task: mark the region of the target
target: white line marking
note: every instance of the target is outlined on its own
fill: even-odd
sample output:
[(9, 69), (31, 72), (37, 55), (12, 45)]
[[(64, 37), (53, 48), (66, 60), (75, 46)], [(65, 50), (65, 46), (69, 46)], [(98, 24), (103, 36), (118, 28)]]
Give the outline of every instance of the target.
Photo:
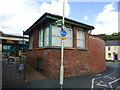
[(101, 80), (101, 81), (96, 84), (96, 85), (101, 86), (108, 87), (108, 85)]
[(111, 82), (108, 83), (111, 84), (119, 80), (120, 80), (120, 78), (117, 79)]
[(108, 78), (112, 80), (117, 79), (114, 77), (110, 76), (106, 76), (103, 78)]
[(109, 87), (110, 85), (111, 90), (113, 90), (112, 82), (113, 83), (114, 83), (119, 80), (120, 80), (120, 78), (117, 79), (111, 82), (109, 82)]
[[(95, 78), (92, 79), (92, 84), (91, 84), (91, 88), (93, 89), (94, 88), (94, 83), (96, 79), (99, 79), (99, 78), (105, 78), (108, 77), (117, 71), (117, 70), (114, 70), (112, 73), (109, 74), (104, 76), (102, 76)], [(111, 85), (109, 84), (109, 85)], [(110, 87), (111, 87), (111, 86)]]
[(97, 76), (101, 76), (101, 74), (97, 74)]
[(93, 77), (92, 82), (91, 88), (93, 89), (94, 87), (94, 83), (95, 77), (94, 79)]

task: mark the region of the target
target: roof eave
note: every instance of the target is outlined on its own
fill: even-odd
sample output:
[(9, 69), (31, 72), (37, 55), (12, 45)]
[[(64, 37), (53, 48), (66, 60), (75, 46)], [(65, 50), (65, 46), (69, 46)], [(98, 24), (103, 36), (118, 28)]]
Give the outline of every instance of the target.
[[(67, 18), (65, 18), (65, 22), (71, 24), (82, 27), (87, 28), (89, 30), (91, 30), (95, 29), (94, 26), (92, 26), (78, 22)], [(62, 19), (62, 17), (57, 15), (56, 16), (56, 17), (50, 14), (50, 15), (47, 16), (47, 18), (48, 18), (56, 20)], [(58, 17), (57, 18), (57, 16), (58, 16)]]
[[(33, 29), (42, 22), (46, 19), (49, 18), (50, 19), (57, 20), (62, 19), (62, 16), (52, 14), (48, 13), (46, 13), (41, 17), (29, 28), (24, 32), (24, 35), (29, 35), (32, 30)], [(75, 21), (67, 18), (65, 18), (65, 22), (69, 24), (71, 24), (82, 27), (86, 28), (88, 30), (93, 30), (94, 28), (94, 26), (89, 26), (91, 25), (84, 24), (80, 22)]]

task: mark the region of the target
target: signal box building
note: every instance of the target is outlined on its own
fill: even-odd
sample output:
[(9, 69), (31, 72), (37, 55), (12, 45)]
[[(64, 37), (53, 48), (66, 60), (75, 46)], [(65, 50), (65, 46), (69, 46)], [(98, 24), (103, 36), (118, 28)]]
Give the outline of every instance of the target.
[[(94, 27), (83, 23), (79, 22), (66, 18), (65, 19), (65, 23), (67, 34), (66, 38), (64, 41), (64, 75), (65, 77), (74, 76), (80, 75), (87, 74), (97, 73), (102, 71), (106, 69), (105, 60), (105, 42), (101, 39), (97, 37), (90, 35), (89, 34), (90, 31), (94, 29)], [(59, 77), (60, 72), (61, 50), (61, 34), (60, 36), (61, 27), (59, 27), (55, 26), (55, 22), (62, 19), (62, 17), (60, 16), (48, 13), (46, 13), (38, 19), (33, 25), (24, 32), (24, 34), (29, 35), (29, 49), (27, 55), (28, 62), (35, 68), (39, 70), (44, 74), (49, 77), (53, 78), (54, 77)]]

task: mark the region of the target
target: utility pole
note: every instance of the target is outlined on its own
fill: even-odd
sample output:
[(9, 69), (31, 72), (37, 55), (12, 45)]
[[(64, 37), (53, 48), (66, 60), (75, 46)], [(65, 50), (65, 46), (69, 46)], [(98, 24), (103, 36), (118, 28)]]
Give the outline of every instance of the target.
[[(62, 40), (61, 43), (62, 43), (61, 46), (61, 60), (60, 73), (60, 86), (62, 87), (63, 86), (64, 76), (64, 64), (63, 66), (64, 58), (64, 39), (60, 39)], [(63, 0), (63, 13), (62, 26), (62, 30), (64, 30), (64, 25), (65, 17), (64, 19), (65, 7), (65, 0)]]

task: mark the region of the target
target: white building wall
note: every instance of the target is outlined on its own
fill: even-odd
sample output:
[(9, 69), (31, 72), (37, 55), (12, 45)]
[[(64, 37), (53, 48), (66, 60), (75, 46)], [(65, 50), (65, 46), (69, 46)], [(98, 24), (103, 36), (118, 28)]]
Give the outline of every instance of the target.
[(118, 60), (120, 60), (120, 46), (118, 46)]
[[(118, 55), (118, 60), (120, 60), (120, 46), (106, 46), (105, 50), (106, 48), (106, 60), (114, 60), (114, 54), (113, 53), (119, 54)], [(111, 58), (110, 55), (109, 54), (111, 54)], [(109, 48), (111, 49), (108, 49)]]

